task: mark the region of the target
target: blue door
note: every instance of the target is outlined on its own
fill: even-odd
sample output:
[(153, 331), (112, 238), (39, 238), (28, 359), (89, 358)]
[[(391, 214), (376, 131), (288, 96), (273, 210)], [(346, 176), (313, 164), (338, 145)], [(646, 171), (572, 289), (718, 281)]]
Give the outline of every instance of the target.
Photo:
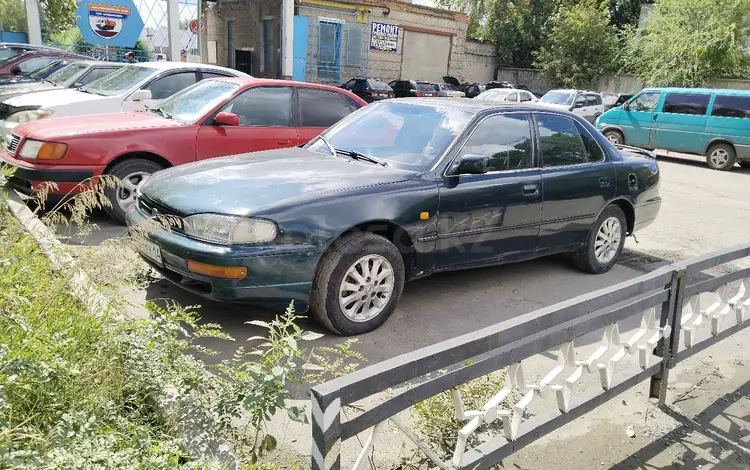
[(711, 97), (711, 93), (687, 92), (669, 92), (666, 97), (660, 113), (654, 114), (654, 128), (651, 140), (650, 147), (685, 152), (703, 153), (707, 142), (707, 137), (705, 133), (708, 106)]
[(643, 91), (623, 108), (620, 124), (625, 134), (625, 141), (628, 145), (641, 146), (649, 146), (649, 139), (654, 123), (654, 117), (661, 94), (659, 91)]
[(294, 16), (294, 23), (293, 50), (293, 75), (292, 77), (294, 81), (305, 81), (306, 77), (306, 65), (308, 42), (308, 17)]
[(322, 82), (340, 82), (340, 60), (342, 23), (327, 21), (320, 21), (319, 33), (318, 56), (318, 80)]

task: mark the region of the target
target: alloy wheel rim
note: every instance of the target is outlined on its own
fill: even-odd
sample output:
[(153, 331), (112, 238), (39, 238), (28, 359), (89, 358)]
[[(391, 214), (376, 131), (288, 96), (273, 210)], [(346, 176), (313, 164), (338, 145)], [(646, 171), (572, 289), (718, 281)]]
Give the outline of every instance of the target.
[(727, 151), (723, 149), (715, 149), (711, 154), (710, 158), (712, 163), (716, 166), (723, 166), (727, 164), (729, 159), (729, 155)]
[(395, 274), (390, 262), (383, 256), (374, 254), (364, 256), (351, 265), (344, 276), (339, 289), (339, 305), (346, 318), (357, 323), (365, 322), (374, 318), (382, 312), (390, 300), (393, 293), (395, 282)]
[(619, 143), (619, 138), (616, 134), (610, 133), (606, 135), (606, 139), (610, 142), (615, 144)]
[(123, 178), (120, 186), (117, 190), (117, 204), (123, 211), (127, 211), (131, 205), (135, 202), (135, 197), (138, 189), (151, 175), (151, 173), (142, 171), (140, 172), (135, 172), (128, 175)]
[(621, 223), (617, 217), (608, 217), (602, 224), (597, 232), (595, 243), (595, 256), (598, 262), (603, 265), (609, 264), (618, 252), (622, 236), (621, 231)]

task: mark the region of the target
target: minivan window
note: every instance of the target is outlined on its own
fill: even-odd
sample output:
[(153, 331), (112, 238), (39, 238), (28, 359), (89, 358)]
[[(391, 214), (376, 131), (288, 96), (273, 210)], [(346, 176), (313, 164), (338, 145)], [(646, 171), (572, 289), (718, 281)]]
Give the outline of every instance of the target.
[(629, 103), (630, 109), (634, 111), (655, 111), (657, 105), (660, 98), (660, 92), (645, 92), (640, 94), (634, 99)]
[(719, 117), (746, 118), (750, 118), (750, 96), (726, 96), (718, 95), (715, 100), (711, 115)]
[(666, 98), (663, 108), (663, 113), (670, 113), (694, 115), (705, 115), (707, 110), (710, 95), (704, 94), (669, 93)]

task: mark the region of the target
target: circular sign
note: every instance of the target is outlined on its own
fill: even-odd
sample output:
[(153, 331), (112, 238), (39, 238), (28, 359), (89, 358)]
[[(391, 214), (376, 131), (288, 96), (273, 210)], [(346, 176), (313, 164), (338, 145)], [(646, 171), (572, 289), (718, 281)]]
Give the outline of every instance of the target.
[(100, 37), (105, 38), (112, 38), (118, 35), (122, 29), (124, 20), (126, 20), (131, 11), (130, 8), (112, 5), (94, 4), (89, 4), (89, 23), (94, 33)]
[(192, 19), (189, 25), (189, 30), (194, 34), (197, 32), (198, 28), (198, 24), (196, 19)]

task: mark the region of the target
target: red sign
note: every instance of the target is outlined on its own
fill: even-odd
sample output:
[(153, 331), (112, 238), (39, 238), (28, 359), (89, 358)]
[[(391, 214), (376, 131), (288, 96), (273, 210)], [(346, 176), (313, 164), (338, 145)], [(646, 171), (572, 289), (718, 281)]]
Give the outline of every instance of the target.
[(196, 19), (192, 19), (189, 25), (190, 32), (194, 34), (196, 33), (198, 28), (198, 24)]

